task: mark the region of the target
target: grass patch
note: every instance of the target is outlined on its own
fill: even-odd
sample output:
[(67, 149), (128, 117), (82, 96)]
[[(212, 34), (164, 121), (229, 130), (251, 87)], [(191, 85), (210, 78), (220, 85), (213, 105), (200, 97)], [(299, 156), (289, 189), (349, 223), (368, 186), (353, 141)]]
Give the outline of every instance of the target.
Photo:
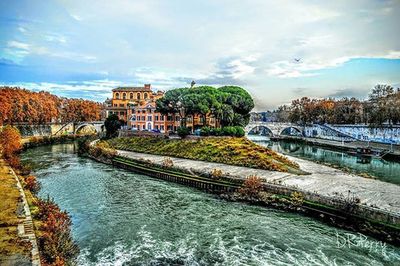
[(274, 171), (287, 172), (299, 174), (306, 174), (300, 170), (298, 164), (291, 161), (284, 156), (278, 154), (270, 149), (260, 146), (245, 138), (235, 138), (231, 137), (217, 138), (183, 139), (166, 139), (156, 138), (134, 137), (127, 137), (123, 138), (115, 138), (107, 141), (112, 148), (130, 151), (147, 153), (175, 157), (235, 165)]
[(17, 216), (17, 207), (20, 197), (19, 191), (17, 187), (17, 183), (13, 175), (9, 174), (9, 167), (5, 165), (4, 161), (0, 159), (0, 262), (7, 257), (13, 255), (23, 255), (29, 258), (30, 250), (29, 242), (25, 242), (20, 239), (17, 234), (17, 226), (19, 219)]

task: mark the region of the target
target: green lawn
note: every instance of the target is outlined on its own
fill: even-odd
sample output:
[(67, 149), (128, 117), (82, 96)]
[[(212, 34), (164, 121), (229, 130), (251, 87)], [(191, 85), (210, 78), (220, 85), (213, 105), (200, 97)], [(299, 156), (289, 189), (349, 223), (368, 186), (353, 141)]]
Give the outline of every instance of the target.
[(176, 157), (228, 164), (262, 169), (267, 170), (304, 174), (299, 168), (297, 164), (269, 149), (258, 145), (245, 138), (222, 137), (214, 138), (188, 139), (167, 139), (144, 137), (128, 137), (124, 138), (116, 138), (106, 141), (114, 148), (124, 150)]

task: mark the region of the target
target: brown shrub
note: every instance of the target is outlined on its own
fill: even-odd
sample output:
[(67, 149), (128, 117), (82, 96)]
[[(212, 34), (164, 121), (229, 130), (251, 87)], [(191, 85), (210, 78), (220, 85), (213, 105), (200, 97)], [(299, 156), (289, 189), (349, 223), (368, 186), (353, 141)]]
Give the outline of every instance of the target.
[(79, 249), (77, 245), (73, 240), (71, 234), (71, 228), (72, 223), (67, 212), (63, 211), (50, 199), (44, 200), (39, 199), (37, 204), (39, 209), (37, 216), (43, 223), (40, 227), (42, 234), (39, 238), (38, 241), (41, 252), (42, 259), (45, 263), (43, 264), (63, 265), (67, 262), (71, 262), (76, 258), (79, 253)]
[(19, 132), (18, 129), (12, 126), (6, 125), (0, 133), (0, 144), (2, 149), (2, 153), (4, 158), (8, 158), (8, 157), (16, 154), (21, 148), (21, 137)]
[(172, 159), (168, 157), (167, 157), (165, 158), (164, 158), (162, 162), (162, 166), (166, 168), (170, 168), (173, 167), (174, 164), (173, 163)]
[(297, 206), (301, 206), (303, 204), (304, 200), (304, 195), (300, 192), (294, 191), (296, 192), (291, 193), (290, 201), (292, 205)]
[(249, 175), (243, 183), (242, 188), (239, 189), (239, 193), (243, 196), (254, 198), (258, 198), (259, 194), (262, 190), (263, 187), (261, 178), (255, 175), (251, 175), (250, 177)]
[(29, 190), (34, 193), (37, 193), (40, 189), (40, 184), (37, 180), (35, 176), (31, 175), (30, 175), (26, 177), (25, 178), (25, 188)]
[(223, 175), (223, 171), (219, 169), (213, 169), (211, 173), (211, 177), (214, 179), (218, 179), (222, 177)]

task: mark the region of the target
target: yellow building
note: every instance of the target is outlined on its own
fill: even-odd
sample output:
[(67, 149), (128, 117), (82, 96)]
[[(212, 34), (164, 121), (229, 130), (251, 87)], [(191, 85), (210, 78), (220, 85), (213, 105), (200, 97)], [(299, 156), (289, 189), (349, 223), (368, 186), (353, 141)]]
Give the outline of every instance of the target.
[(161, 91), (153, 92), (150, 84), (146, 84), (142, 87), (119, 87), (112, 90), (112, 99), (106, 101), (107, 107), (106, 106), (107, 113), (107, 117), (111, 114), (116, 114), (119, 118), (127, 123), (134, 112), (135, 106), (139, 106), (144, 104), (149, 101), (154, 101), (163, 96), (165, 94)]
[[(158, 130), (163, 133), (168, 132), (175, 132), (181, 123), (181, 118), (178, 113), (174, 114), (163, 115), (156, 111), (156, 100), (164, 96), (164, 92), (161, 91), (153, 92), (150, 84), (146, 84), (142, 87), (119, 87), (112, 90), (112, 99), (106, 99), (106, 114), (107, 118), (111, 114), (116, 114), (120, 119), (124, 121), (127, 128), (134, 128), (138, 130)], [(202, 116), (198, 114), (193, 115), (187, 115), (185, 124), (192, 131), (203, 126), (218, 127), (219, 125), (218, 121), (211, 115)]]

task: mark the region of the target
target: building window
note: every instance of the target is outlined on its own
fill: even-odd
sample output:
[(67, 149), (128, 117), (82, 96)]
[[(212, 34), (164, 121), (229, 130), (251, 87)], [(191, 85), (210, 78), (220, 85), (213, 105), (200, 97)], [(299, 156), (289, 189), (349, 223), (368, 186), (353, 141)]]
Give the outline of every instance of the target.
[(123, 113), (121, 110), (120, 115), (124, 115), (124, 111)]
[(130, 99), (133, 99), (133, 93), (130, 93), (130, 97), (129, 95)]
[(155, 117), (155, 121), (159, 121), (159, 116), (157, 114)]
[(167, 116), (167, 121), (172, 121), (172, 116)]
[(146, 113), (146, 111), (144, 110), (142, 110), (142, 113)]
[(117, 104), (114, 104), (114, 107), (117, 107)]
[(126, 100), (126, 93), (123, 93), (123, 100)]
[(145, 121), (145, 116), (142, 116), (142, 121)]
[(115, 96), (116, 99), (119, 99), (119, 93), (116, 93)]
[(150, 114), (147, 118), (148, 121), (152, 121), (152, 116)]
[(136, 121), (136, 115), (132, 115), (131, 120), (132, 121)]
[(164, 121), (164, 116), (162, 114), (160, 117), (160, 121)]
[(140, 121), (140, 116), (137, 116), (137, 121)]
[(137, 93), (137, 98), (139, 101), (141, 97), (140, 93)]
[(155, 129), (159, 130), (159, 126), (157, 125), (155, 125)]
[(119, 107), (124, 107), (124, 104), (119, 104)]
[(144, 99), (147, 99), (148, 98), (148, 94), (146, 93), (144, 93)]
[(160, 130), (164, 131), (164, 125), (161, 125), (160, 128)]
[(172, 130), (172, 126), (170, 125), (168, 125), (167, 128), (168, 131)]
[(150, 130), (152, 129), (151, 125), (152, 127), (151, 123), (148, 123), (147, 125), (147, 129)]
[(180, 117), (178, 116), (176, 116), (175, 119), (175, 121), (180, 121)]
[(143, 124), (142, 129), (145, 130), (145, 125), (144, 126)]

